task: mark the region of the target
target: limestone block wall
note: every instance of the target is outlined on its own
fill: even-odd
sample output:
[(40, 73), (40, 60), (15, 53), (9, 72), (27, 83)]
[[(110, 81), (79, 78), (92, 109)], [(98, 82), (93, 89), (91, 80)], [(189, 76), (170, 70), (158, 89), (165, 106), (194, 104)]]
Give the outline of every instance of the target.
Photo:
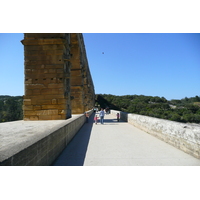
[(21, 41), (24, 46), (24, 53), (25, 81), (24, 79), (25, 87), (24, 103), (23, 106), (24, 120), (30, 121), (39, 120), (63, 120), (71, 118), (71, 114), (81, 114), (88, 110), (92, 109), (94, 107), (95, 99), (94, 87), (88, 63), (83, 37), (81, 33), (24, 33), (24, 40)]
[(72, 99), (71, 104), (72, 110), (72, 114), (77, 114), (85, 112), (85, 111), (93, 108), (94, 106), (95, 100), (95, 96), (94, 87), (87, 59), (85, 47), (83, 38), (82, 34), (73, 34), (75, 33), (71, 34), (71, 39), (70, 52), (72, 56), (70, 60), (71, 64), (71, 95)]
[(34, 33), (29, 33), (24, 35), (24, 40), (22, 40), (24, 47), (24, 54), (25, 76), (25, 90), (23, 112), (24, 110), (24, 120), (56, 120), (69, 118), (71, 117), (70, 98), (69, 90), (70, 86), (70, 75), (69, 71), (71, 66), (69, 62), (64, 57), (69, 57), (69, 53), (67, 51), (69, 44), (68, 38), (70, 34), (56, 33), (58, 34), (50, 33), (40, 33), (42, 34)]
[[(161, 119), (151, 117), (140, 115), (120, 112), (121, 115), (125, 118), (123, 115), (127, 116), (127, 122), (144, 131), (160, 139), (189, 154), (197, 158), (200, 158), (200, 125), (196, 124), (187, 124)], [(111, 114), (115, 114), (119, 111), (113, 111), (112, 109)]]
[[(46, 131), (39, 131), (40, 129), (34, 129), (38, 131), (38, 133), (34, 133), (34, 130), (30, 129), (30, 133), (25, 132), (17, 133), (13, 134), (12, 132), (13, 138), (14, 144), (10, 144), (10, 146), (5, 144), (0, 144), (0, 166), (46, 166), (51, 165), (58, 156), (64, 149), (71, 140), (76, 134), (85, 122), (86, 119), (84, 114), (81, 114), (67, 120), (51, 121), (44, 121), (38, 122), (22, 121), (23, 125), (27, 123), (37, 123), (39, 127), (39, 123), (45, 123), (47, 127)], [(90, 116), (93, 112), (93, 110), (88, 111)], [(52, 126), (52, 123), (54, 123), (57, 125)], [(5, 139), (4, 143), (9, 140)], [(16, 121), (17, 122), (10, 122), (13, 123), (20, 123)], [(18, 134), (18, 141), (16, 138)], [(51, 127), (48, 130), (48, 126)], [(30, 124), (26, 126), (31, 126)], [(1, 125), (0, 128), (1, 131)]]

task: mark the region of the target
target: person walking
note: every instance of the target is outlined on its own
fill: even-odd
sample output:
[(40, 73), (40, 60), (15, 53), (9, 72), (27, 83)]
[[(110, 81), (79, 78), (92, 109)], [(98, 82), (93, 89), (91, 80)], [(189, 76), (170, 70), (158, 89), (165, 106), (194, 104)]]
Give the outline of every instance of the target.
[(105, 113), (103, 108), (101, 108), (101, 112), (100, 110), (99, 115), (101, 124), (105, 123), (104, 122), (104, 117)]
[(120, 116), (118, 112), (117, 114), (117, 120), (119, 123), (119, 121)]
[(90, 122), (89, 121), (89, 115), (86, 111), (85, 115), (86, 119), (86, 123)]

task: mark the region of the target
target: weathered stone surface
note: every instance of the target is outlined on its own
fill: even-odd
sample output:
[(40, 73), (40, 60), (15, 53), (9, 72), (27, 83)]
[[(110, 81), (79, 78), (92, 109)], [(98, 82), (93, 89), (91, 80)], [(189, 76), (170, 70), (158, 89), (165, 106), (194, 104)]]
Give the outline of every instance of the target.
[(128, 123), (129, 123), (142, 130), (172, 145), (197, 158), (200, 158), (200, 125), (196, 124), (188, 124), (171, 121), (167, 120), (150, 117), (141, 115), (126, 113), (120, 111), (111, 110), (111, 114), (115, 115), (119, 112), (120, 114), (121, 119), (127, 119)]
[[(88, 110), (93, 108), (95, 99), (94, 88), (87, 60), (85, 48), (82, 34), (70, 33), (26, 33), (22, 42), (24, 46), (25, 72), (25, 84), (24, 107), (23, 106), (24, 114), (24, 120), (39, 120), (62, 119), (71, 118), (71, 113), (76, 114), (80, 114)], [(63, 110), (63, 112), (52, 113), (52, 109)], [(74, 96), (74, 98), (71, 103), (71, 96)], [(87, 88), (88, 84), (92, 87)]]

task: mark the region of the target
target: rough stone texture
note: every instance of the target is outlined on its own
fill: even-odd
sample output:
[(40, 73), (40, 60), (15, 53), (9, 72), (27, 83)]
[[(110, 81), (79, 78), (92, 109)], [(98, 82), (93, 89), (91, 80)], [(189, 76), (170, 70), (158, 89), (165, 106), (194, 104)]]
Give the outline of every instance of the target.
[[(128, 123), (129, 123), (142, 130), (172, 145), (197, 158), (200, 158), (200, 126), (197, 124), (188, 124), (182, 123), (166, 120), (156, 118), (140, 115), (135, 114), (131, 114), (120, 112), (121, 116), (124, 118), (128, 117), (127, 118)], [(111, 113), (112, 114), (116, 115), (117, 111), (112, 110)]]
[[(1, 123), (0, 126), (0, 166), (46, 166), (53, 164), (52, 163), (62, 151), (78, 131), (82, 126), (85, 122), (86, 117), (83, 114), (79, 115), (75, 115), (71, 118), (67, 120), (36, 121), (20, 121)], [(89, 114), (93, 113), (93, 111), (89, 111)]]
[(72, 99), (71, 103), (72, 107), (72, 113), (75, 114), (79, 114), (91, 109), (94, 105), (94, 98), (95, 100), (94, 92), (94, 88), (91, 75), (89, 71), (88, 63), (86, 53), (84, 42), (82, 35), (83, 34), (71, 34), (71, 45), (70, 52), (72, 55), (70, 61), (72, 65), (71, 70), (71, 93)]
[(70, 33), (26, 33), (22, 42), (24, 49), (25, 71), (25, 90), (23, 112), (24, 110), (24, 120), (58, 120), (70, 118), (72, 114), (80, 114), (93, 108), (95, 99), (94, 92), (94, 87), (89, 68), (82, 34)]

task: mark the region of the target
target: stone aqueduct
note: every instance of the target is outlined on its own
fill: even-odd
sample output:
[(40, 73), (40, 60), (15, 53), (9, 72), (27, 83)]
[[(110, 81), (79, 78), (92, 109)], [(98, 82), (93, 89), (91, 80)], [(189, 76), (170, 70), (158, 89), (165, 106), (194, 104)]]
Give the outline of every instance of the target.
[(80, 114), (93, 108), (95, 100), (95, 96), (94, 87), (88, 64), (84, 42), (83, 37), (81, 33), (26, 33), (23, 40), (21, 41), (24, 46), (25, 77), (25, 90), (23, 110), (24, 112), (24, 120), (53, 120), (66, 119), (71, 117), (71, 114)]

